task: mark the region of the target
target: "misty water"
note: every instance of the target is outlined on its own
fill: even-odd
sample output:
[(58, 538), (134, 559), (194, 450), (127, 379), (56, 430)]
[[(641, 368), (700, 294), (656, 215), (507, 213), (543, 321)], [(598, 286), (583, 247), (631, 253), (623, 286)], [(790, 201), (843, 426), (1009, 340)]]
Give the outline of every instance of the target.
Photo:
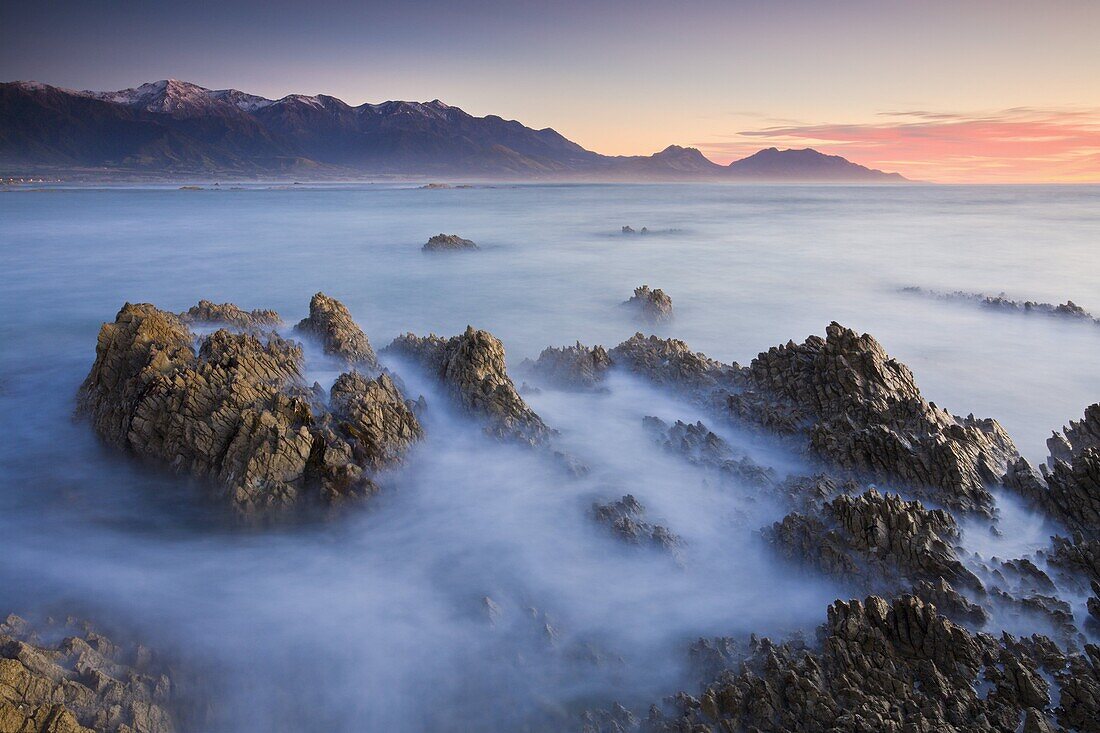
[[(903, 286), (996, 293), (1099, 310), (1100, 187), (748, 187), (708, 185), (531, 185), (439, 190), (390, 185), (331, 185), (180, 191), (176, 186), (48, 189), (0, 194), (0, 241), (5, 275), (0, 297), (0, 462), (0, 613), (81, 615), (132, 634), (204, 671), (217, 730), (513, 729), (618, 700), (639, 708), (698, 682), (686, 665), (688, 644), (702, 636), (811, 632), (832, 600), (853, 593), (842, 584), (793, 571), (775, 560), (757, 533), (788, 510), (732, 483), (718, 486), (696, 468), (656, 448), (642, 426), (643, 416), (705, 421), (739, 450), (783, 474), (811, 470), (790, 447), (722, 422), (636, 380), (616, 374), (602, 394), (542, 390), (525, 398), (591, 472), (576, 480), (535, 452), (490, 441), (410, 366), (392, 362), (412, 393), (427, 397), (426, 437), (369, 503), (322, 524), (252, 531), (235, 525), (192, 481), (161, 473), (101, 445), (87, 424), (73, 420), (74, 395), (93, 361), (97, 330), (128, 300), (179, 312), (203, 298), (277, 310), (289, 324), (305, 316), (311, 294), (321, 290), (345, 303), (377, 349), (401, 333), (454, 335), (471, 323), (502, 338), (512, 367), (551, 344), (618, 344), (640, 328), (619, 304), (642, 282), (667, 290), (677, 318), (655, 329), (715, 358), (746, 363), (767, 347), (821, 333), (831, 320), (871, 334), (914, 372), (925, 397), (955, 413), (997, 417), (1033, 464), (1046, 457), (1044, 439), (1100, 397), (1100, 326), (1068, 319), (1010, 313), (902, 293)], [(593, 501), (617, 499), (628, 492), (685, 541), (679, 558), (623, 545), (587, 515)], [(1042, 547), (1052, 529), (1010, 497), (1002, 497), (1003, 538), (965, 524), (967, 549), (1009, 558)], [(419, 251), (428, 236), (443, 232), (469, 237), (482, 251), (434, 258)], [(328, 387), (340, 370), (310, 346), (307, 377)], [(646, 236), (621, 234), (622, 225), (652, 230)]]

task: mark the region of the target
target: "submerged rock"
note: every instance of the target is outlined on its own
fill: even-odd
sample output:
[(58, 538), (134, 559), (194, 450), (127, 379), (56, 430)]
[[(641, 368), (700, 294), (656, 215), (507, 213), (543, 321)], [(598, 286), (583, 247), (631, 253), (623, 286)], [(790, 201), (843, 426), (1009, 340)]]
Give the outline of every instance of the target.
[(592, 513), (595, 520), (606, 526), (619, 538), (631, 544), (641, 545), (645, 544), (672, 551), (681, 544), (681, 540), (664, 526), (651, 524), (645, 518), (645, 508), (633, 496), (629, 494), (614, 502), (604, 503), (595, 502), (592, 506)]
[(311, 300), (309, 317), (299, 322), (295, 328), (299, 332), (311, 335), (320, 341), (326, 354), (330, 354), (341, 358), (351, 365), (359, 365), (369, 368), (377, 368), (376, 356), (366, 336), (352, 318), (347, 308), (340, 302), (318, 291)]
[(386, 348), (386, 352), (411, 360), (436, 377), (460, 406), (487, 421), (486, 432), (496, 437), (537, 445), (548, 441), (553, 432), (520, 396), (507, 372), (503, 344), (490, 333), (468, 327), (462, 335), (446, 339), (433, 335), (419, 337), (411, 333), (397, 338)]
[(1057, 304), (1027, 300), (1021, 301), (1008, 298), (1004, 292), (994, 295), (963, 291), (943, 292), (914, 286), (903, 288), (901, 292), (927, 296), (943, 300), (952, 300), (972, 302), (982, 306), (1004, 311), (1027, 313), (1037, 313), (1085, 321), (1100, 325), (1100, 320), (1071, 300), (1061, 304)]
[(632, 297), (624, 302), (625, 306), (632, 308), (645, 321), (651, 324), (663, 323), (671, 320), (673, 314), (671, 298), (660, 288), (651, 290), (647, 284), (636, 288)]
[(462, 238), (454, 234), (441, 234), (432, 236), (422, 248), (423, 252), (475, 251), (479, 249), (478, 245), (471, 240)]
[(642, 422), (655, 440), (666, 449), (681, 456), (692, 464), (717, 471), (723, 475), (751, 486), (761, 488), (773, 485), (776, 480), (775, 472), (770, 468), (762, 466), (745, 455), (737, 456), (728, 442), (708, 429), (701, 421), (691, 424), (677, 420), (674, 424), (669, 425), (655, 416), (645, 416)]
[(400, 420), (384, 419), (392, 415), (400, 398), (391, 382), (380, 382), (364, 388), (355, 408), (364, 415), (378, 410), (383, 417), (370, 430), (346, 431), (342, 436), (325, 427), (325, 413), (301, 382), (302, 352), (299, 346), (272, 333), (263, 342), (252, 333), (235, 334), (222, 329), (202, 339), (198, 352), (193, 347), (194, 337), (177, 317), (147, 304), (125, 304), (113, 323), (105, 324), (99, 334), (95, 362), (78, 395), (78, 413), (88, 418), (101, 438), (113, 446), (165, 465), (174, 471), (210, 480), (242, 515), (281, 509), (319, 498), (329, 502), (345, 497), (372, 493), (374, 486), (354, 457), (355, 452), (390, 460), (408, 445), (410, 432), (419, 437), (419, 426), (411, 411), (403, 412)]
[(262, 329), (278, 326), (282, 321), (278, 313), (272, 310), (260, 309), (246, 311), (231, 303), (216, 304), (204, 299), (184, 313), (180, 314), (180, 320), (188, 324), (217, 324), (230, 326), (242, 330)]
[(561, 389), (594, 389), (602, 382), (613, 363), (606, 350), (601, 346), (590, 347), (582, 345), (579, 341), (574, 345), (560, 348), (548, 347), (542, 351), (537, 360), (525, 359), (520, 365), (521, 372), (539, 380), (547, 385)]
[[(88, 624), (70, 619), (66, 624), (49, 624), (37, 627), (12, 614), (0, 626), (0, 730), (15, 733), (173, 733), (188, 730), (180, 721), (178, 691), (165, 666), (146, 648), (135, 645), (119, 645), (97, 632)], [(47, 642), (44, 638), (61, 640)]]

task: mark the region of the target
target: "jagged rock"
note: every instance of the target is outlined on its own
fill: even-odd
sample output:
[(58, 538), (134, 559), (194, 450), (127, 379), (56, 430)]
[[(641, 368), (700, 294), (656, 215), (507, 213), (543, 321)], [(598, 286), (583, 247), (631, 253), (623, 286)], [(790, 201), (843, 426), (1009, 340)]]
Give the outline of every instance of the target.
[(938, 611), (957, 623), (965, 623), (975, 628), (981, 628), (988, 620), (988, 613), (980, 606), (970, 601), (953, 588), (943, 577), (932, 581), (921, 580), (914, 584), (912, 594), (935, 606)]
[(760, 488), (771, 486), (776, 480), (775, 472), (771, 469), (760, 465), (747, 456), (736, 457), (732, 448), (725, 440), (711, 431), (701, 421), (691, 424), (677, 420), (671, 427), (657, 417), (645, 416), (643, 423), (657, 442), (668, 450), (681, 456), (694, 465), (717, 470), (722, 474), (743, 483)]
[(246, 311), (231, 303), (216, 304), (208, 300), (202, 299), (199, 303), (180, 315), (181, 321), (188, 324), (221, 324), (244, 330), (254, 330), (278, 326), (282, 321), (278, 313), (272, 310), (260, 309)]
[[(285, 508), (311, 498), (333, 499), (369, 493), (374, 490), (345, 440), (320, 427), (326, 420), (301, 383), (302, 352), (299, 346), (272, 333), (263, 342), (252, 333), (234, 334), (222, 329), (204, 338), (197, 354), (192, 346), (193, 336), (177, 317), (147, 304), (125, 304), (113, 323), (103, 325), (98, 338), (96, 360), (78, 395), (78, 409), (108, 444), (166, 465), (174, 471), (211, 480), (242, 515)], [(373, 432), (349, 437), (375, 441), (363, 449), (369, 455), (388, 458), (404, 447), (413, 417), (405, 416), (403, 422), (385, 422)], [(366, 394), (367, 403), (395, 390), (391, 384)], [(394, 435), (379, 431), (400, 427)]]
[[(958, 418), (923, 399), (908, 368), (888, 356), (876, 340), (831, 323), (825, 339), (813, 335), (799, 346), (792, 342), (760, 354), (748, 368), (753, 387), (779, 402), (783, 413), (804, 417), (808, 422), (807, 432), (814, 451), (839, 467), (860, 471), (877, 479), (899, 481), (913, 487), (931, 490), (934, 499), (955, 509), (991, 513), (993, 501), (986, 485), (998, 482), (1017, 452), (1006, 432), (993, 419)], [(774, 419), (769, 413), (761, 421)]]
[(415, 403), (405, 400), (390, 376), (386, 374), (370, 379), (356, 372), (339, 375), (330, 392), (331, 412), (340, 433), (351, 443), (356, 460), (361, 464), (379, 468), (391, 465), (399, 461), (407, 450), (422, 437), (422, 430), (414, 410)]
[(547, 385), (561, 389), (594, 389), (602, 382), (612, 365), (612, 361), (606, 350), (602, 346), (588, 347), (583, 345), (578, 341), (575, 345), (561, 348), (548, 347), (542, 351), (537, 360), (525, 359), (520, 365), (521, 372), (532, 376)]
[(927, 510), (917, 501), (908, 502), (895, 495), (883, 495), (872, 488), (859, 497), (841, 495), (823, 505), (823, 518), (794, 512), (788, 515), (774, 525), (767, 536), (787, 559), (809, 564), (826, 573), (858, 580), (872, 588), (886, 587), (899, 575), (915, 580), (925, 579), (934, 582), (942, 578), (979, 592), (984, 590), (981, 581), (961, 564), (951, 543), (958, 541), (958, 528), (952, 516), (941, 509)]
[(515, 440), (532, 445), (544, 444), (553, 433), (535, 412), (524, 402), (507, 373), (504, 348), (501, 342), (488, 332), (468, 327), (462, 335), (446, 339), (433, 335), (419, 338), (412, 333), (396, 338), (385, 351), (412, 360), (439, 379), (455, 401), (465, 409), (487, 421), (486, 431), (495, 437)]
[(1050, 456), (1038, 475), (1024, 458), (1019, 458), (1009, 468), (1003, 478), (1004, 484), (1033, 503), (1072, 532), (1094, 539), (1100, 539), (1100, 402), (1086, 408), (1084, 420), (1074, 421), (1060, 433), (1054, 433), (1047, 441)]
[(636, 288), (632, 297), (622, 304), (635, 310), (641, 319), (651, 324), (663, 323), (671, 320), (673, 315), (672, 302), (671, 298), (660, 288), (652, 289), (647, 285), (643, 285)]
[(432, 236), (422, 248), (422, 251), (427, 252), (468, 251), (478, 250), (479, 248), (473, 241), (459, 237), (457, 234), (440, 234)]
[(376, 356), (366, 336), (352, 318), (347, 308), (339, 301), (318, 292), (311, 299), (309, 317), (299, 322), (295, 328), (299, 332), (312, 335), (320, 341), (326, 354), (334, 355), (353, 365), (359, 365), (369, 368), (377, 368)]
[[(706, 732), (751, 731), (889, 733), (911, 732), (1016, 731), (1027, 710), (1049, 706), (1049, 687), (1038, 668), (1068, 670), (1054, 673), (1061, 685), (1061, 703), (1055, 711), (1060, 724), (1080, 730), (1095, 730), (1095, 721), (1085, 717), (1095, 709), (1095, 675), (1099, 660), (1092, 646), (1087, 655), (1067, 658), (1043, 636), (1028, 641), (969, 634), (917, 597), (905, 595), (890, 602), (874, 595), (863, 601), (837, 601), (828, 610), (828, 621), (819, 629), (820, 647), (811, 651), (800, 644), (777, 645), (765, 639), (753, 643), (742, 663), (717, 676), (698, 699), (682, 692), (670, 700), (676, 715), (650, 717), (646, 730)], [(987, 695), (978, 692), (983, 678), (994, 687)]]
[(629, 543), (638, 545), (647, 544), (671, 551), (681, 544), (680, 538), (669, 531), (666, 527), (649, 523), (645, 518), (645, 508), (633, 496), (628, 494), (616, 501), (603, 504), (595, 501), (592, 506), (592, 514), (596, 521), (607, 526), (617, 537)]
[(609, 355), (614, 363), (658, 385), (667, 386), (684, 394), (697, 395), (706, 395), (719, 388), (733, 388), (741, 368), (723, 364), (700, 353), (692, 352), (684, 342), (676, 339), (660, 339), (655, 336), (646, 337), (640, 333), (636, 334), (610, 351)]
[(49, 639), (65, 636), (55, 643), (43, 641), (35, 627), (13, 614), (0, 624), (0, 731), (19, 733), (169, 733), (185, 729), (178, 718), (178, 691), (166, 668), (144, 646), (118, 645), (86, 624), (72, 620), (65, 624), (48, 624), (40, 630)]

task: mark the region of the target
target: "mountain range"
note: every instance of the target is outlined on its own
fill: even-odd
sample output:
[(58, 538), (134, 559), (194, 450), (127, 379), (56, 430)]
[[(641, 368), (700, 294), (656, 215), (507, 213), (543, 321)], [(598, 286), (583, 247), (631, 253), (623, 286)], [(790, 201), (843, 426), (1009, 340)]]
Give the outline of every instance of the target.
[(476, 117), (440, 101), (422, 102), (393, 101), (352, 106), (332, 96), (295, 94), (273, 100), (232, 89), (214, 90), (171, 78), (116, 92), (77, 91), (34, 82), (0, 83), (0, 170), (18, 174), (47, 171), (257, 177), (286, 176), (328, 178), (374, 175), (520, 179), (635, 180), (715, 180), (775, 182), (885, 183), (906, 181), (899, 174), (877, 171), (819, 151), (766, 149), (725, 166), (710, 161), (699, 150), (672, 145), (650, 156), (606, 156), (586, 149), (549, 128), (537, 130), (494, 115)]

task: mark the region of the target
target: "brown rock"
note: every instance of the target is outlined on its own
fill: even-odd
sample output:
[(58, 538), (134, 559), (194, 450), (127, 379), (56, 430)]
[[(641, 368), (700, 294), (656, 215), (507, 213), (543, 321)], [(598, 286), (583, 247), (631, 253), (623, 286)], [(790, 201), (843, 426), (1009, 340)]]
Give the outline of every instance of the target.
[(377, 369), (377, 358), (366, 336), (352, 318), (349, 311), (341, 302), (318, 292), (310, 301), (310, 316), (298, 323), (295, 330), (315, 337), (321, 342), (325, 353), (344, 359), (348, 364)]
[(244, 330), (254, 330), (278, 326), (282, 321), (278, 313), (272, 310), (256, 309), (252, 311), (246, 311), (231, 303), (216, 304), (204, 299), (184, 313), (180, 314), (180, 320), (188, 324), (213, 324), (224, 325)]
[(662, 289), (652, 289), (647, 285), (643, 285), (636, 288), (632, 297), (622, 304), (635, 310), (639, 317), (646, 322), (652, 324), (664, 323), (670, 321), (673, 315), (672, 300)]
[(462, 335), (446, 339), (433, 335), (424, 338), (409, 334), (396, 338), (385, 351), (414, 361), (440, 381), (460, 406), (487, 421), (486, 432), (494, 436), (534, 445), (545, 443), (553, 433), (515, 390), (515, 386), (507, 372), (503, 344), (490, 333), (469, 327)]

